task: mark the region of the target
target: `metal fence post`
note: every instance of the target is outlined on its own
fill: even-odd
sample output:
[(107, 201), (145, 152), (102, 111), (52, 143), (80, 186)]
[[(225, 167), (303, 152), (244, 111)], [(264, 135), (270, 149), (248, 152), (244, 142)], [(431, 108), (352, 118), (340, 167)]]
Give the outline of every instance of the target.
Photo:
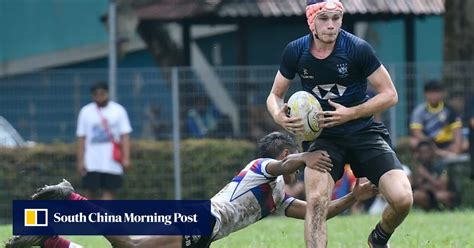
[(174, 171), (175, 193), (175, 200), (181, 200), (182, 196), (181, 179), (181, 167), (180, 144), (180, 122), (179, 113), (180, 109), (179, 102), (179, 72), (177, 67), (173, 67), (171, 71), (172, 96), (172, 112), (173, 134), (173, 138), (174, 152), (173, 156), (174, 160)]
[(108, 81), (109, 89), (109, 96), (111, 100), (117, 100), (116, 83), (117, 85), (117, 55), (116, 57), (117, 50), (116, 48), (117, 44), (117, 40), (116, 5), (116, 0), (109, 0), (109, 13), (108, 20), (109, 34), (109, 58), (108, 56), (109, 63), (108, 67), (109, 73), (109, 83)]

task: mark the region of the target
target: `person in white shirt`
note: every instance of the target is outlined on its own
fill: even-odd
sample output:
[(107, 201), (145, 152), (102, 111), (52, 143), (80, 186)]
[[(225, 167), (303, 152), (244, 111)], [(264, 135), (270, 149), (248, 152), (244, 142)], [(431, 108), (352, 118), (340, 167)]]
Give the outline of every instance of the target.
[[(86, 195), (91, 199), (111, 200), (115, 198), (116, 190), (120, 188), (122, 184), (124, 171), (130, 166), (130, 141), (129, 134), (132, 130), (128, 116), (124, 107), (113, 101), (109, 100), (108, 85), (103, 82), (98, 82), (91, 87), (91, 91), (93, 102), (86, 105), (81, 108), (78, 119), (76, 135), (78, 140), (77, 167), (78, 171), (83, 177), (83, 184), (87, 191)], [(117, 151), (121, 156), (114, 159), (114, 143), (119, 144)], [(101, 196), (97, 198), (99, 193), (101, 190)]]

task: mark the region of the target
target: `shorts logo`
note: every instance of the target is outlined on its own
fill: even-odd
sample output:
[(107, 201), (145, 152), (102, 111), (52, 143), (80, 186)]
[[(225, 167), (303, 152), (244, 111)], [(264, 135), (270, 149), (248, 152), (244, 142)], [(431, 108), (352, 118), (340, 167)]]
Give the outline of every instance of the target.
[(25, 209), (24, 212), (24, 222), (25, 226), (34, 227), (48, 226), (48, 209)]

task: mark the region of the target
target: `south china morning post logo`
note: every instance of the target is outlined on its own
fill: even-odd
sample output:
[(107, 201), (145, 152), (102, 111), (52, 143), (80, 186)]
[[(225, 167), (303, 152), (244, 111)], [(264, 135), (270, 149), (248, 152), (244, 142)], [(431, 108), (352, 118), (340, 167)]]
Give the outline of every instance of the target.
[(85, 213), (81, 212), (77, 214), (67, 215), (58, 212), (53, 214), (53, 219), (54, 223), (61, 223), (65, 224), (70, 223), (157, 223), (162, 224), (168, 226), (175, 224), (186, 223), (198, 223), (198, 214), (192, 214), (188, 215), (177, 212), (172, 214), (160, 214), (156, 212), (149, 214), (141, 214), (131, 213), (115, 214), (104, 212), (99, 212)]
[(44, 227), (48, 226), (48, 209), (24, 209), (24, 226), (27, 227)]
[(130, 200), (98, 201), (94, 200), (86, 201), (56, 201), (13, 201), (13, 235), (20, 235), (210, 235), (215, 219), (211, 214), (210, 201), (183, 201), (161, 200)]

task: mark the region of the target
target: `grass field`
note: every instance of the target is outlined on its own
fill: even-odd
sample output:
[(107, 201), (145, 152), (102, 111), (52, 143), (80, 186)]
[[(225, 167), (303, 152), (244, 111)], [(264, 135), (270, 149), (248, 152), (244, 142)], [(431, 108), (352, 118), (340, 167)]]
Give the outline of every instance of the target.
[[(427, 213), (419, 212), (412, 212), (403, 224), (392, 238), (391, 245), (396, 248), (428, 248), (432, 247), (441, 248), (463, 248), (474, 247), (474, 211), (464, 211), (460, 212)], [(258, 223), (214, 243), (211, 247), (216, 248), (234, 248), (281, 248), (304, 247), (303, 234), (303, 221), (280, 217), (264, 219)], [(358, 215), (354, 216), (340, 216), (328, 221), (329, 237), (329, 247), (367, 247), (366, 240), (368, 234), (378, 220), (378, 216)], [(70, 236), (69, 238), (75, 242), (81, 244), (85, 247), (111, 247), (105, 239), (101, 237), (79, 236)], [(11, 226), (5, 225), (0, 227), (0, 240), (6, 240), (11, 234)]]

